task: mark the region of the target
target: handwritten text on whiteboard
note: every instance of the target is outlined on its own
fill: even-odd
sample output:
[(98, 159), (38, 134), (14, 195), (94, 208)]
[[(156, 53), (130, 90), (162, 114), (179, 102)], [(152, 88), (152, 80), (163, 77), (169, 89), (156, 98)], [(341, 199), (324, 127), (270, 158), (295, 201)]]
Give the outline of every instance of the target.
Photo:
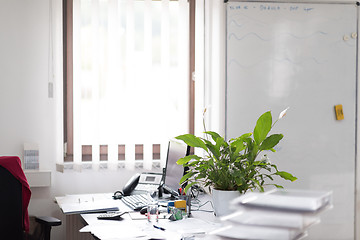
[(283, 10), (293, 12), (300, 11), (309, 12), (313, 10), (315, 8), (309, 7), (300, 7), (296, 5), (284, 7), (280, 7), (279, 5), (261, 4), (258, 6), (250, 6), (246, 4), (238, 4), (240, 5), (230, 6), (229, 9), (232, 10), (237, 10), (241, 9), (244, 10), (253, 9), (257, 9), (261, 11), (278, 11)]

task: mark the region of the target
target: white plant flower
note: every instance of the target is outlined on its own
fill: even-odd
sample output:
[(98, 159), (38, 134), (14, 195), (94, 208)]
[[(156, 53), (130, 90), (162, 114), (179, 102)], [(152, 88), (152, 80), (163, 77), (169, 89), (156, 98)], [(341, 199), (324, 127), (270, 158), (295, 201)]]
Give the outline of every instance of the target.
[(287, 110), (291, 107), (288, 107), (280, 113), (278, 119), (279, 120), (285, 116), (286, 116)]

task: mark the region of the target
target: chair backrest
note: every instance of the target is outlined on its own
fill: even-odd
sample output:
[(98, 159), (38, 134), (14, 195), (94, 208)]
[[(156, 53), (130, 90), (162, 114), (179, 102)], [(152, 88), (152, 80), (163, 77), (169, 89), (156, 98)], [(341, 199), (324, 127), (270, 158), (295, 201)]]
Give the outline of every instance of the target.
[(22, 213), (22, 185), (9, 171), (4, 168), (0, 166), (0, 239), (5, 239), (20, 240), (23, 238)]

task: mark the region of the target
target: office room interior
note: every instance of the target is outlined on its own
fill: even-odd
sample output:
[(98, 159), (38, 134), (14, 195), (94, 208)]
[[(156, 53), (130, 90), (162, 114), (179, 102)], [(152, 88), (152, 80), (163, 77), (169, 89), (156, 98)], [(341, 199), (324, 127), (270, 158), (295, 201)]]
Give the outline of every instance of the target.
[[(24, 143), (36, 143), (39, 147), (40, 170), (51, 171), (51, 187), (31, 187), (32, 194), (29, 206), (29, 215), (44, 215), (57, 217), (63, 220), (63, 224), (52, 229), (52, 240), (66, 239), (66, 226), (65, 217), (54, 200), (56, 196), (62, 196), (68, 194), (95, 193), (109, 193), (120, 189), (134, 173), (143, 171), (145, 169), (83, 169), (79, 171), (71, 169), (59, 170), (63, 164), (64, 154), (64, 114), (63, 105), (64, 101), (63, 68), (63, 19), (62, 0), (0, 0), (0, 113), (0, 156), (16, 155), (23, 159), (24, 151)], [(226, 103), (226, 5), (223, 0), (194, 0), (196, 8), (196, 22), (195, 65), (195, 134), (199, 134), (203, 131), (202, 120), (204, 108), (207, 107), (207, 128), (225, 135), (227, 127), (226, 122)], [(347, 193), (352, 200), (343, 204), (353, 205), (353, 220), (351, 226), (336, 229), (337, 234), (334, 239), (360, 239), (359, 226), (360, 205), (359, 198), (359, 168), (357, 156), (354, 154), (351, 177), (347, 175), (348, 168), (338, 175), (332, 164), (325, 165), (302, 166), (300, 162), (290, 162), (282, 166), (299, 177), (296, 182), (283, 184), (288, 188), (314, 188), (321, 191), (321, 185), (311, 184), (322, 178), (329, 178), (324, 190), (331, 190), (331, 184), (345, 196), (340, 200), (347, 199)], [(271, 110), (274, 118), (287, 106), (278, 106), (273, 110), (269, 104), (256, 108), (261, 104), (257, 102), (253, 110), (250, 105), (252, 100), (237, 103), (246, 105), (251, 115), (252, 124), (265, 111)], [(352, 110), (344, 106), (345, 122), (349, 118), (348, 111), (354, 111), (351, 116), (356, 124), (351, 135), (356, 139), (358, 135), (357, 128), (359, 124), (355, 121), (358, 113), (358, 98)], [(319, 176), (304, 176), (296, 169), (305, 169), (320, 167)], [(304, 97), (316, 102), (326, 93), (321, 91), (314, 95), (310, 94)], [(291, 119), (291, 114), (296, 115), (297, 108), (290, 105), (288, 115), (280, 125)], [(311, 1), (307, 3), (316, 3), (327, 4), (331, 3), (350, 4), (349, 1)], [(297, 130), (311, 126), (311, 120), (303, 125), (298, 123)], [(323, 231), (321, 223), (313, 230), (318, 234)], [(255, 86), (251, 83), (240, 86), (244, 89)], [(357, 141), (353, 140), (354, 153), (358, 148)], [(138, 125), (128, 125), (135, 133)], [(358, 67), (356, 61), (351, 70), (355, 72)], [(329, 103), (332, 108), (340, 102)], [(300, 146), (298, 151), (308, 151)], [(282, 90), (286, 94), (288, 84)], [(359, 92), (356, 83), (354, 92)], [(342, 153), (339, 151), (336, 155), (340, 158)], [(311, 119), (312, 109), (307, 119)], [(310, 233), (308, 239), (314, 239)], [(252, 131), (253, 124), (248, 131)], [(261, 84), (258, 88), (266, 86)], [(359, 32), (357, 27), (354, 31)]]

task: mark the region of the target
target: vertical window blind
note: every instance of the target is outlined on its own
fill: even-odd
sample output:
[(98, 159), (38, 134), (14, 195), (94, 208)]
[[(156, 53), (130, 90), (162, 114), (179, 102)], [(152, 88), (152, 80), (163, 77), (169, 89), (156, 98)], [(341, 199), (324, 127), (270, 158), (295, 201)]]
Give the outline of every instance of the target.
[(170, 1), (166, 0), (73, 0), (73, 131), (72, 162), (79, 167), (83, 162), (91, 163), (94, 169), (104, 163), (110, 168), (124, 167), (130, 169), (138, 167), (150, 169), (154, 166), (163, 166), (166, 158), (168, 140), (178, 135), (188, 132), (189, 117), (189, 8), (187, 0)]

